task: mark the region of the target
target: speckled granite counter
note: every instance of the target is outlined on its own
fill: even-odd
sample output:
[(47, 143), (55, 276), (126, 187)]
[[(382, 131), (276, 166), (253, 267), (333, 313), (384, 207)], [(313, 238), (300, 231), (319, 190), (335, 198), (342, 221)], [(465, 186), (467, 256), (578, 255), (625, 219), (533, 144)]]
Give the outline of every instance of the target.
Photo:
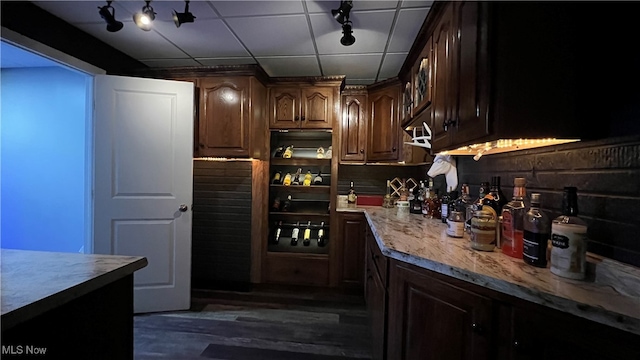
[(0, 297), (1, 307), (2, 330), (9, 329), (19, 324), (122, 278), (147, 265), (146, 257), (99, 255), (90, 255), (74, 253), (62, 253), (0, 249), (0, 259), (1, 293)]
[(419, 215), (410, 214), (399, 217), (395, 208), (388, 209), (368, 206), (348, 207), (337, 207), (338, 212), (364, 212), (368, 223), (383, 254), (389, 257), (519, 298), (640, 335), (640, 269), (608, 259), (597, 259), (594, 272), (588, 281), (580, 281), (567, 279), (551, 274), (549, 270), (530, 266), (522, 261), (502, 254), (498, 251), (490, 252), (475, 251), (470, 248), (468, 237), (460, 238), (448, 237), (445, 232), (446, 226), (439, 220), (424, 219)]

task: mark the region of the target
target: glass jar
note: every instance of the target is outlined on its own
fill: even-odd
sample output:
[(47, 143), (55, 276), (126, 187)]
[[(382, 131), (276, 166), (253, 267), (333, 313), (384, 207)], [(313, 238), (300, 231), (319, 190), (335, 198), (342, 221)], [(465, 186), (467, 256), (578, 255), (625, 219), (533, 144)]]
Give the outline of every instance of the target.
[(495, 247), (496, 229), (496, 219), (491, 212), (483, 210), (474, 211), (474, 214), (471, 220), (471, 234), (470, 232), (471, 246), (473, 249), (485, 251), (493, 251)]
[(464, 216), (463, 212), (459, 211), (450, 211), (447, 220), (446, 218), (447, 225), (446, 234), (451, 237), (462, 238), (464, 233)]

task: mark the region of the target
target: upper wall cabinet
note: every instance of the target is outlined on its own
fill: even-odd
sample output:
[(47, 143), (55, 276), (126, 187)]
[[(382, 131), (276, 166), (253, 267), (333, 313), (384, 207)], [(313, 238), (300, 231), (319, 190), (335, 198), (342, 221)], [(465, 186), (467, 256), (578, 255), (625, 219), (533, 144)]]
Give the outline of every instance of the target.
[(366, 160), (365, 153), (367, 145), (367, 129), (368, 119), (366, 115), (367, 99), (367, 95), (366, 90), (358, 92), (346, 91), (342, 96), (342, 118), (340, 130), (341, 130), (341, 144), (340, 160), (344, 162), (363, 162)]
[(399, 114), (400, 108), (399, 101), (401, 97), (401, 83), (394, 81), (379, 87), (370, 90), (368, 94), (368, 104), (367, 109), (369, 121), (368, 126), (368, 135), (366, 159), (373, 162), (378, 161), (400, 161), (400, 140), (401, 136), (400, 129), (400, 119)]
[[(411, 112), (404, 111), (403, 127), (407, 129), (420, 126), (417, 122), (429, 118), (432, 135), (432, 152), (438, 152), (476, 143), (483, 143), (503, 139), (538, 138), (573, 138), (590, 139), (602, 136), (595, 127), (583, 126), (585, 119), (597, 120), (598, 115), (607, 114), (607, 103), (594, 101), (587, 91), (608, 80), (594, 75), (593, 69), (601, 68), (592, 53), (591, 37), (604, 37), (589, 22), (571, 15), (581, 9), (577, 4), (549, 2), (480, 2), (472, 1), (440, 2), (436, 1), (408, 56), (399, 76), (412, 86)], [(583, 9), (596, 18), (598, 10), (594, 5)], [(607, 29), (614, 38), (613, 30)], [(634, 51), (623, 48), (626, 53)]]
[(274, 129), (332, 129), (339, 105), (339, 96), (343, 78), (341, 76), (340, 81), (326, 84), (282, 83), (270, 87), (269, 104), (270, 109), (269, 116), (269, 128)]
[(199, 79), (200, 103), (198, 141), (198, 152), (200, 156), (223, 157), (253, 157), (261, 146), (260, 139), (264, 137), (262, 133), (265, 128), (262, 124), (262, 116), (266, 93), (265, 87), (253, 77), (243, 76), (236, 77), (209, 77)]

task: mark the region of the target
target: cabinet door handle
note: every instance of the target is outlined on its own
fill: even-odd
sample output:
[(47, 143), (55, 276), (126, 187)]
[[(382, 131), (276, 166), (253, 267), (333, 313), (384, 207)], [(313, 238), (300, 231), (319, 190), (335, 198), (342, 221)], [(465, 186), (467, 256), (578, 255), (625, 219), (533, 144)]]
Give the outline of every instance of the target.
[(397, 150), (396, 147), (393, 147), (392, 150), (394, 152)]
[(200, 148), (204, 148), (204, 144), (203, 143), (199, 143)]
[(450, 126), (454, 126), (457, 122), (457, 118), (456, 120), (450, 119), (449, 119), (443, 122), (443, 128), (446, 133), (448, 131)]
[(483, 334), (484, 330), (483, 327), (475, 323), (472, 324), (472, 329), (475, 333), (479, 334)]
[(302, 121), (305, 121), (305, 117), (304, 114), (301, 118)]
[(299, 116), (296, 115), (294, 118), (294, 121), (298, 121), (299, 120)]
[(361, 154), (364, 153), (364, 149), (360, 149), (360, 152)]

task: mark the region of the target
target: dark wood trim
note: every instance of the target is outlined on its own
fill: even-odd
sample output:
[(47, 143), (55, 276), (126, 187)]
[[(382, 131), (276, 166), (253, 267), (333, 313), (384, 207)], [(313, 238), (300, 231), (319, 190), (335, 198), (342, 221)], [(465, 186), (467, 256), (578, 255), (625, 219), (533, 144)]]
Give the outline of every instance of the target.
[(215, 77), (222, 76), (228, 77), (233, 76), (255, 76), (265, 86), (269, 81), (269, 77), (260, 65), (254, 64), (241, 64), (239, 65), (222, 65), (208, 66), (186, 67), (152, 68), (137, 69), (132, 71), (132, 74), (143, 77), (164, 78), (174, 78), (178, 77), (189, 78)]
[(393, 77), (387, 79), (383, 81), (377, 82), (373, 84), (369, 85), (367, 85), (367, 89), (369, 92), (378, 90), (386, 88), (392, 86), (400, 86), (401, 82), (399, 78), (397, 77)]

